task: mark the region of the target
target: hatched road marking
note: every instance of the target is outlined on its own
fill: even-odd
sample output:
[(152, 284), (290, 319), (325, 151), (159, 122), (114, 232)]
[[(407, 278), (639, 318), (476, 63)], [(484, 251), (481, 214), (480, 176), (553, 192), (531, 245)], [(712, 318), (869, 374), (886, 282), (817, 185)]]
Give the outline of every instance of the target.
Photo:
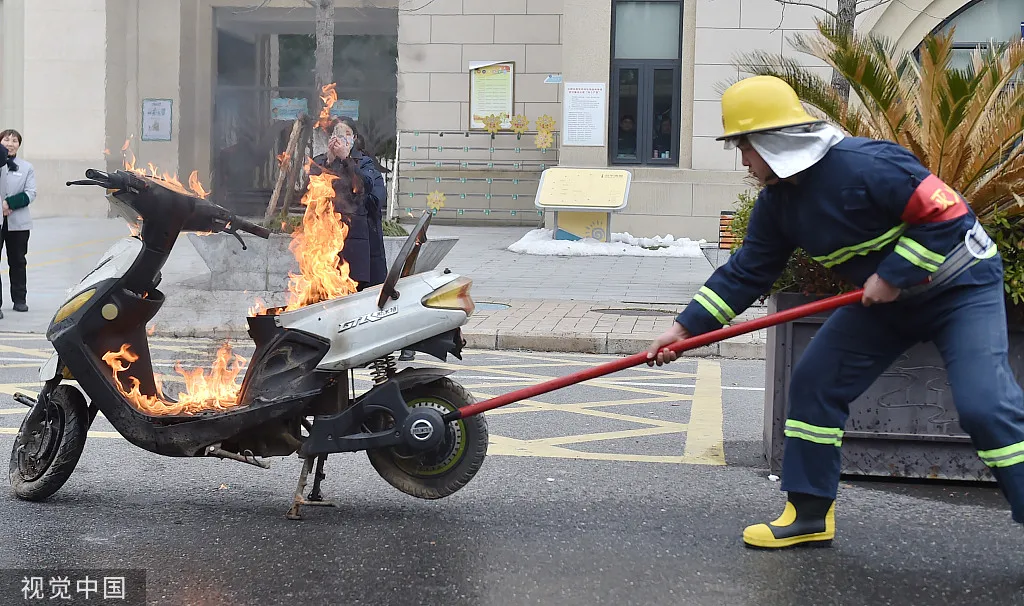
[[(722, 394), (720, 362), (703, 358), (678, 361), (675, 367), (651, 368), (644, 365), (485, 413), (491, 429), (488, 455), (672, 464), (725, 465)], [(607, 356), (487, 350), (464, 352), (464, 360), (447, 363), (419, 353), (415, 366), (455, 370), (454, 377), (479, 401), (613, 359)], [(40, 388), (33, 371), (26, 382), (6, 382), (13, 369), (37, 368), (52, 353), (43, 335), (0, 334), (0, 384), (0, 394), (11, 396), (17, 392), (33, 394)], [(216, 340), (155, 338), (149, 343), (157, 369), (172, 368), (179, 358), (208, 367), (219, 344)], [(0, 435), (15, 435), (22, 416), (27, 409), (0, 395)], [(123, 439), (100, 414), (89, 436), (94, 438)], [(366, 389), (372, 384), (368, 371), (356, 371), (357, 388)], [(543, 414), (543, 426), (531, 426), (530, 415)], [(177, 377), (171, 370), (161, 374), (164, 381), (174, 381)], [(240, 354), (247, 355), (251, 349), (242, 342)], [(651, 453), (648, 444), (655, 444), (660, 454)], [(731, 389), (759, 390), (764, 388), (735, 387)]]

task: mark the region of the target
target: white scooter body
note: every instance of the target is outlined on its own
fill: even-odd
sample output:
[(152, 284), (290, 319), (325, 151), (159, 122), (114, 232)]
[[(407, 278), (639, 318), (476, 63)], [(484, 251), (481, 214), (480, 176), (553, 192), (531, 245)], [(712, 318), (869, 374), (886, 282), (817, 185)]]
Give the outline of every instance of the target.
[[(324, 462), (329, 454), (365, 451), (376, 472), (396, 489), (418, 498), (439, 499), (458, 491), (478, 472), (486, 454), (488, 435), (483, 414), (462, 414), (474, 401), (473, 396), (449, 377), (451, 370), (435, 368), (395, 368), (393, 355), (400, 350), (420, 351), (445, 361), (450, 354), (460, 359), (464, 343), (459, 329), (474, 312), (470, 280), (444, 270), (414, 273), (431, 215), (424, 213), (394, 260), (383, 285), (288, 312), (279, 307), (246, 319), (255, 349), (248, 363), (233, 406), (210, 409), (153, 409), (148, 400), (152, 395), (176, 403), (160, 394), (145, 325), (157, 315), (167, 296), (159, 290), (161, 272), (181, 232), (228, 233), (243, 242), (238, 232), (269, 239), (271, 231), (160, 180), (128, 172), (87, 169), (85, 179), (66, 183), (103, 187), (130, 224), (137, 218), (136, 236), (119, 241), (104, 254), (94, 269), (72, 288), (45, 333), (57, 353), (39, 372), (44, 385), (36, 397), (15, 392), (14, 399), (29, 408), (12, 445), (11, 487), (19, 498), (36, 501), (49, 497), (63, 485), (81, 456), (89, 426), (99, 413), (130, 443), (153, 454), (171, 457), (217, 457), (267, 468), (259, 458), (299, 456), (304, 461), (288, 518), (300, 519), (299, 506), (324, 503), (320, 491)], [(126, 369), (113, 373), (100, 357), (128, 344), (137, 356)], [(373, 386), (357, 396), (351, 369), (370, 366)], [(308, 502), (304, 496), (308, 476), (314, 478)], [(125, 373), (133, 386), (130, 394), (124, 390)]]
[[(278, 315), (275, 319), (277, 325), (318, 335), (331, 342), (331, 347), (317, 370), (337, 371), (361, 367), (375, 360), (464, 325), (473, 312), (471, 301), (468, 310), (426, 307), (422, 300), (443, 287), (457, 281), (472, 284), (469, 280), (444, 270), (435, 270), (401, 278), (394, 289), (400, 293), (399, 298), (387, 300), (381, 310), (376, 305), (381, 291), (380, 286)], [(96, 267), (68, 292), (66, 303), (92, 286), (105, 280), (123, 277), (142, 251), (142, 242), (134, 237), (125, 237), (114, 244), (100, 259)], [(59, 357), (55, 353), (40, 369), (40, 381), (44, 383), (57, 377)]]
[(380, 310), (377, 303), (381, 290), (379, 286), (343, 297), (280, 314), (277, 319), (280, 326), (318, 335), (330, 341), (332, 346), (317, 369), (335, 371), (356, 368), (430, 338), (461, 327), (471, 315), (462, 309), (444, 309), (424, 306), (423, 300), (437, 290), (458, 280), (469, 282), (456, 274), (435, 270), (402, 278), (397, 282), (396, 289), (400, 294), (397, 300), (389, 299)]

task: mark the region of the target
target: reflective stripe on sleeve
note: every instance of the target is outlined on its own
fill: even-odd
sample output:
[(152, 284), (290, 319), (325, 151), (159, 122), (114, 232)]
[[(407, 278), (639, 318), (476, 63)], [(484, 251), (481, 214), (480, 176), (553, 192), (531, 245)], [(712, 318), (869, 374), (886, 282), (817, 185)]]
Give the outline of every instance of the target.
[(895, 248), (895, 252), (914, 265), (930, 272), (936, 272), (941, 264), (945, 262), (945, 257), (928, 249), (912, 239), (905, 237), (901, 237), (898, 242)]
[(842, 444), (843, 430), (840, 428), (833, 428), (816, 426), (803, 422), (790, 419), (787, 419), (784, 432), (786, 437), (797, 438), (815, 443), (840, 447)]
[(1024, 442), (1019, 442), (1015, 444), (997, 449), (985, 451), (979, 451), (978, 453), (982, 461), (989, 467), (1008, 467), (1019, 463), (1024, 462)]
[(736, 315), (729, 305), (720, 297), (716, 293), (706, 286), (702, 286), (694, 296), (694, 300), (697, 302), (723, 325), (727, 325)]

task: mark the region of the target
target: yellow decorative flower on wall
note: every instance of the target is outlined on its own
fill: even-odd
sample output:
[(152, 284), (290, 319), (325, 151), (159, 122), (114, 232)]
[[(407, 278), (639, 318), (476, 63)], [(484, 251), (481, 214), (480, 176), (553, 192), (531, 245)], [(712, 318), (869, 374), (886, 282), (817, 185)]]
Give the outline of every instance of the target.
[(554, 119), (550, 116), (545, 114), (538, 118), (536, 121), (537, 130), (542, 133), (551, 133), (554, 129), (556, 123)]
[(484, 117), (482, 121), (484, 122), (486, 131), (492, 135), (498, 132), (501, 128), (502, 120), (502, 116), (498, 115), (490, 115)]
[(512, 129), (515, 133), (519, 135), (523, 134), (527, 131), (529, 124), (529, 119), (524, 115), (520, 114), (515, 116), (514, 116), (511, 122)]
[(548, 131), (540, 131), (535, 138), (535, 144), (538, 149), (549, 149), (553, 147), (554, 143), (554, 137), (552, 133)]
[(438, 210), (445, 206), (446, 196), (445, 194), (436, 190), (427, 195), (427, 207), (433, 210)]

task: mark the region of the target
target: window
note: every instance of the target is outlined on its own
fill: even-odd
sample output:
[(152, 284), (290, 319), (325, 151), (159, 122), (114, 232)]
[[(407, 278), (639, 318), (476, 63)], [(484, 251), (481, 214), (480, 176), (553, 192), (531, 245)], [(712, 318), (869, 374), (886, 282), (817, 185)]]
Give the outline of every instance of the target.
[(612, 33), (611, 97), (609, 127), (609, 160), (611, 164), (660, 165), (678, 166), (680, 122), (682, 0), (613, 0)]
[(972, 51), (976, 48), (988, 49), (993, 41), (998, 44), (1007, 42), (1024, 33), (1024, 3), (1019, 0), (976, 0), (958, 11), (937, 28), (936, 32), (945, 32), (954, 27), (954, 51), (950, 66), (963, 69), (970, 65)]

